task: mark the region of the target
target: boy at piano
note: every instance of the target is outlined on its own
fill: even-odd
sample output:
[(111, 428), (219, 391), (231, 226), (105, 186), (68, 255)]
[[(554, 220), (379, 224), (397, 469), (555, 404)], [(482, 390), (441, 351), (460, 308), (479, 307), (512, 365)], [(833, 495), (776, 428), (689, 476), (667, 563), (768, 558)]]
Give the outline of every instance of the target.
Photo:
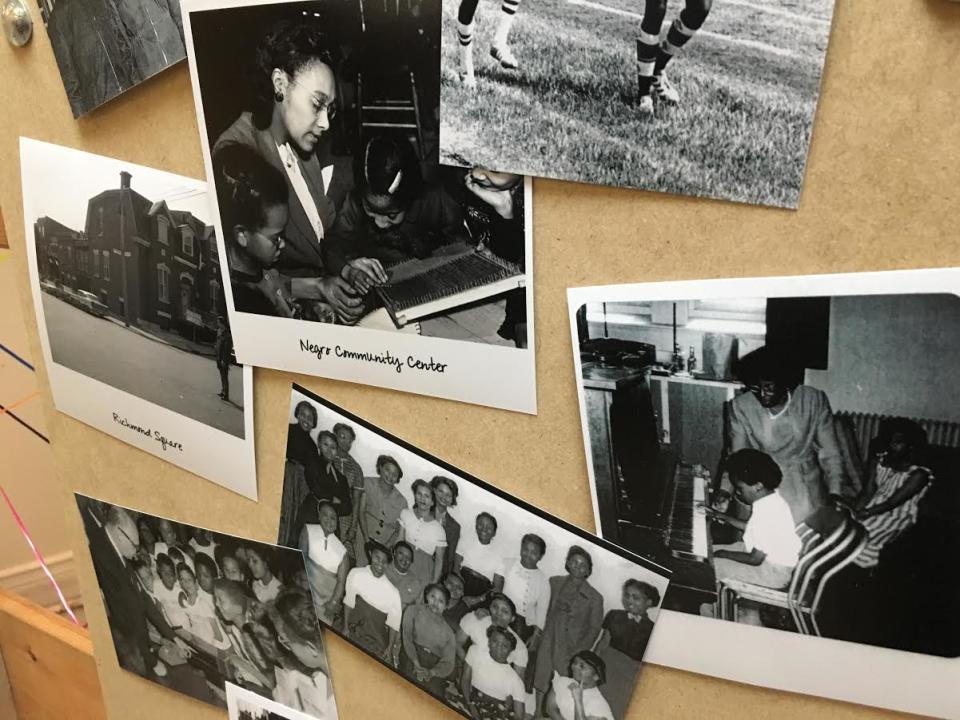
[(351, 284), (360, 296), (388, 280), (385, 267), (414, 258), (425, 258), (442, 252), (443, 248), (466, 239), (463, 209), (443, 188), (424, 184), (416, 155), (407, 141), (379, 135), (368, 141), (362, 154), (357, 186), (346, 199), (329, 234), (323, 241), (324, 264), (327, 271), (336, 274)]
[[(743, 540), (734, 544), (714, 547), (714, 569), (718, 579), (732, 579), (777, 589), (785, 587), (790, 581), (793, 570), (799, 558), (801, 542), (796, 532), (790, 508), (778, 490), (782, 480), (782, 473), (776, 462), (764, 452), (753, 449), (740, 449), (726, 459), (725, 468), (737, 499), (752, 508), (748, 520), (742, 520), (712, 508), (706, 508), (707, 513), (716, 519), (743, 530)], [(743, 607), (740, 612), (741, 622), (761, 626), (759, 611), (751, 607)], [(701, 608), (701, 614), (713, 615), (713, 606), (707, 605)]]

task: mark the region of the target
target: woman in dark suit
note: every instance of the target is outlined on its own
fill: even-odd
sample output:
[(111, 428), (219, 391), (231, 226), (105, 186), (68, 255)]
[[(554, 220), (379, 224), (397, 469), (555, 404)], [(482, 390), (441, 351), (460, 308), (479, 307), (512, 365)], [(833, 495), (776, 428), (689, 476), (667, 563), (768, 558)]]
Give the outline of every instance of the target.
[(353, 184), (350, 158), (333, 155), (327, 133), (336, 110), (337, 87), (332, 51), (319, 27), (301, 20), (294, 22), (285, 20), (276, 24), (265, 34), (257, 48), (257, 101), (253, 110), (244, 112), (220, 135), (213, 148), (214, 163), (221, 151), (232, 145), (243, 145), (253, 149), (284, 175), (289, 189), (289, 215), (284, 232), (285, 245), (278, 261), (278, 268), (290, 277), (290, 288), (293, 297), (321, 300), (328, 303), (342, 322), (355, 322), (364, 311), (361, 300), (346, 279), (325, 272), (322, 257), (323, 238), (333, 225), (337, 211)]
[(447, 540), (447, 548), (444, 559), (442, 577), (447, 575), (452, 569), (461, 533), (461, 525), (449, 513), (449, 509), (457, 505), (458, 487), (452, 479), (442, 476), (436, 476), (429, 482), (433, 489), (436, 503), (435, 514), (443, 529)]

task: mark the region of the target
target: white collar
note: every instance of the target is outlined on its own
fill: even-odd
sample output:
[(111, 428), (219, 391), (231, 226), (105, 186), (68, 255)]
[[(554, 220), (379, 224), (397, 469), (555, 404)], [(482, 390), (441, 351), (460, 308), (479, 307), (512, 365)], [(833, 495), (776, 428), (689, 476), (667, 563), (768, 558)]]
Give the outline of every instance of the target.
[(767, 411), (770, 419), (777, 419), (783, 415), (789, 408), (791, 404), (792, 400), (792, 393), (789, 389), (787, 392), (787, 401), (782, 409), (777, 412), (773, 414), (768, 408)]

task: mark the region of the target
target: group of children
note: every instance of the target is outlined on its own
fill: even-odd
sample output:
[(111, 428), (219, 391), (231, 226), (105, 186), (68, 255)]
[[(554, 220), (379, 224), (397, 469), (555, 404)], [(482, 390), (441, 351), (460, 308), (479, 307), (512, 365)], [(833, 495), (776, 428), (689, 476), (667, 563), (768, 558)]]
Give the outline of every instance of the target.
[(202, 672), (213, 695), (223, 700), (225, 679), (289, 706), (322, 717), (335, 717), (335, 707), (319, 626), (300, 554), (230, 537), (142, 514), (136, 519), (140, 545), (131, 564), (142, 588), (187, 649), (187, 653), (159, 652), (162, 667), (154, 669), (161, 677), (175, 665), (188, 663)]
[[(444, 169), (442, 182), (424, 182), (419, 161), (409, 141), (391, 136), (374, 136), (364, 146), (354, 175), (355, 183), (336, 212), (336, 219), (319, 241), (323, 267), (295, 267), (285, 260), (283, 232), (289, 221), (289, 191), (282, 173), (252, 148), (237, 144), (226, 145), (214, 155), (215, 174), (235, 307), (237, 311), (355, 325), (381, 306), (373, 289), (388, 281), (390, 268), (400, 262), (482, 246), (522, 266), (524, 250), (523, 195), (522, 179), (516, 175)], [(336, 292), (310, 293), (298, 289), (304, 285), (290, 280), (319, 274), (321, 283), (336, 285)], [(509, 318), (501, 332), (506, 338), (524, 318)]]
[[(583, 546), (552, 547), (531, 527), (515, 547), (506, 547), (497, 539), (503, 517), (487, 509), (473, 512), (463, 506), (458, 482), (446, 476), (407, 480), (409, 496), (399, 489), (405, 473), (397, 458), (379, 454), (368, 475), (352, 455), (357, 433), (344, 422), (316, 433), (317, 411), (307, 400), (297, 405), (288, 445), (288, 465), (311, 467), (325, 482), (309, 481), (294, 534), (306, 558), (307, 574), (321, 620), (435, 696), (477, 718), (622, 718), (653, 624), (646, 612), (661, 601), (655, 586), (630, 578), (622, 585), (622, 607), (605, 612), (603, 598), (588, 580), (593, 572), (593, 557)], [(549, 577), (539, 566), (547, 554), (565, 556), (565, 574)], [(316, 435), (315, 449), (312, 456), (306, 441)]]

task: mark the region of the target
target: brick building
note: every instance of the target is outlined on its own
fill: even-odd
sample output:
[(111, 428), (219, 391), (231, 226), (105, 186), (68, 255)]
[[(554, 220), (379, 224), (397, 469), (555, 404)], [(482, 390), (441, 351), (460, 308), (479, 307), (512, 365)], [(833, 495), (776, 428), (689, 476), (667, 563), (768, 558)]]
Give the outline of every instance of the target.
[(76, 232), (47, 217), (39, 218), (34, 225), (40, 279), (48, 279), (72, 289), (91, 291), (106, 305), (113, 316), (139, 326), (155, 325), (165, 330), (174, 330), (189, 338), (211, 340), (216, 328), (217, 300), (220, 293), (220, 270), (214, 230), (188, 212), (173, 210), (163, 200), (153, 203), (131, 187), (132, 175), (121, 171), (119, 187), (104, 191), (89, 199), (84, 232)]

